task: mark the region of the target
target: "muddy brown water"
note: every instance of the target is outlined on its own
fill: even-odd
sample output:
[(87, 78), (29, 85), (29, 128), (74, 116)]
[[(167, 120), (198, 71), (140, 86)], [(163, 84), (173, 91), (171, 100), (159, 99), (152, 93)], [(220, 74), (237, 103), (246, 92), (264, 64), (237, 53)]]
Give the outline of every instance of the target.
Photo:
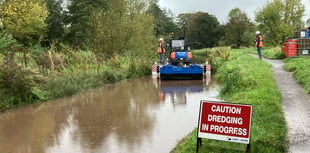
[(199, 107), (200, 99), (217, 100), (218, 90), (218, 86), (210, 81), (210, 77), (201, 81), (169, 81), (161, 82), (155, 77), (148, 76), (142, 78), (124, 81), (70, 97), (51, 101), (44, 103), (21, 108), (0, 114), (0, 152), (3, 153), (125, 153), (140, 153), (144, 152), (153, 153), (163, 153), (170, 152), (180, 139), (192, 131), (197, 125)]

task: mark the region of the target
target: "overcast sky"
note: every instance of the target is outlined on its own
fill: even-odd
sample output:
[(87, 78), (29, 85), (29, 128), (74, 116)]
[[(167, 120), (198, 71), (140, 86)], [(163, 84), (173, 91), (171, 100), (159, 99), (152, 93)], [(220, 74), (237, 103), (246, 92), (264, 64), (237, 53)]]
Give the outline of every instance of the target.
[[(171, 10), (175, 15), (176, 16), (180, 13), (190, 13), (200, 11), (207, 12), (211, 14), (216, 16), (221, 23), (226, 22), (227, 22), (227, 17), (230, 10), (237, 7), (241, 9), (242, 11), (246, 12), (249, 18), (253, 21), (254, 21), (255, 17), (255, 12), (259, 10), (265, 5), (268, 0), (159, 0), (159, 4), (162, 8), (166, 8)], [(310, 18), (310, 0), (302, 0), (303, 4), (305, 4), (306, 9), (306, 13), (304, 18), (303, 18), (306, 22), (306, 19)]]

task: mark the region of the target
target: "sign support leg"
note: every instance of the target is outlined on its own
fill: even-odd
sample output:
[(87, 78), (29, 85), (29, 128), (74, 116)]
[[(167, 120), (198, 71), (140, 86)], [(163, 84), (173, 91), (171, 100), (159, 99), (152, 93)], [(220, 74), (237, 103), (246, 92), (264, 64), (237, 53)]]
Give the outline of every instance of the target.
[(250, 153), (250, 144), (247, 144), (246, 153)]
[(201, 147), (202, 145), (202, 139), (201, 138), (197, 138), (196, 147), (196, 153), (198, 153), (200, 145)]

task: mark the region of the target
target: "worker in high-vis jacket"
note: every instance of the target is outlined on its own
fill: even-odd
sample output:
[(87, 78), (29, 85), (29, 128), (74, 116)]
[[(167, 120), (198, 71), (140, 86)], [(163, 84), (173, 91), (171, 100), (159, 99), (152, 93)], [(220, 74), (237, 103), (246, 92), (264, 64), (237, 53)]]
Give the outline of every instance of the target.
[(256, 45), (254, 46), (256, 46), (260, 61), (262, 58), (262, 51), (263, 43), (263, 39), (261, 35), (260, 31), (256, 31)]
[(164, 62), (164, 57), (165, 49), (164, 42), (163, 38), (160, 38), (158, 48), (158, 50), (160, 62), (162, 65)]

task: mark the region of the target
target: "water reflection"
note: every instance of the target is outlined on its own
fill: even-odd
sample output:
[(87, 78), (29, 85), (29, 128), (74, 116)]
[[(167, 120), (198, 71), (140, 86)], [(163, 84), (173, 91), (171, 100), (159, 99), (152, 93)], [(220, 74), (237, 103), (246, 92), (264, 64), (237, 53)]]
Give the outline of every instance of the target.
[(187, 98), (189, 93), (199, 93), (203, 92), (203, 89), (208, 87), (210, 85), (211, 81), (211, 76), (209, 75), (205, 75), (203, 79), (203, 80), (168, 80), (161, 81), (159, 77), (155, 76), (152, 76), (153, 82), (156, 88), (159, 88), (159, 98), (162, 103), (166, 102), (166, 97), (169, 97), (171, 102), (175, 105), (183, 105), (187, 104)]
[(103, 152), (107, 153), (128, 152), (169, 152), (177, 142), (180, 139), (194, 128), (197, 122), (199, 103), (200, 99), (216, 99), (217, 92), (216, 85), (210, 85), (208, 81), (184, 81), (172, 82), (174, 81), (160, 82), (158, 78), (145, 77), (138, 79), (125, 81), (81, 94), (66, 98), (60, 99), (45, 103), (14, 110), (0, 115), (0, 151), (6, 153), (85, 153), (83, 152), (92, 153)]

